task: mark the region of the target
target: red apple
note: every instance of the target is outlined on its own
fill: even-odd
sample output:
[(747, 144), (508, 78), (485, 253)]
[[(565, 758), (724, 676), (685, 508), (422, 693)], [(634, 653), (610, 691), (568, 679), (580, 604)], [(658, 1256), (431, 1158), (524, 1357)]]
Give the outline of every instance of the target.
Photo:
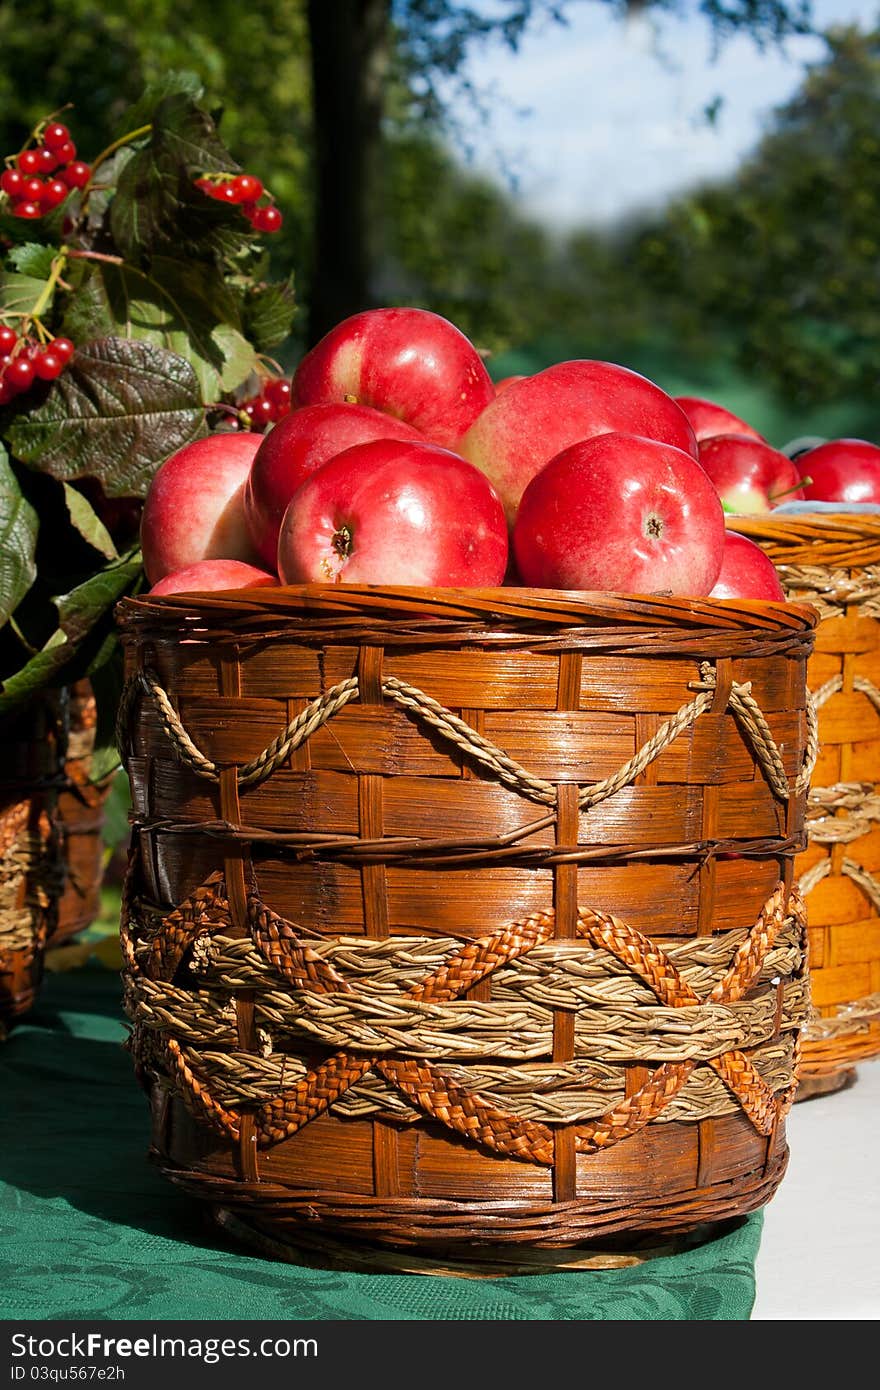
[(797, 459), (797, 467), (812, 481), (803, 488), (806, 499), (852, 503), (880, 503), (880, 447), (868, 441), (856, 438), (841, 438), (827, 441), (800, 454)]
[(784, 601), (785, 595), (775, 566), (766, 553), (751, 539), (728, 529), (725, 538), (720, 573), (708, 597), (715, 598), (739, 598), (776, 601)]
[(715, 435), (734, 433), (760, 439), (765, 438), (744, 420), (714, 401), (705, 398), (689, 396), (677, 396), (673, 397), (688, 417), (698, 442)]
[(299, 408), (289, 413), (265, 435), (254, 457), (244, 492), (244, 511), (251, 538), (262, 560), (273, 569), (277, 566), (278, 535), (285, 510), (296, 488), (312, 472), (337, 454), (357, 444), (384, 438), (427, 442), (412, 426), (370, 407), (351, 404), (326, 404)]
[(717, 490), (726, 511), (741, 514), (765, 513), (771, 511), (778, 501), (799, 499), (805, 495), (799, 484), (806, 473), (803, 460), (793, 461), (786, 455), (765, 442), (749, 435), (731, 433), (713, 436), (703, 440), (699, 446), (699, 460)]
[(496, 396), (500, 394), (508, 387), (516, 382), (527, 379), (525, 374), (511, 374), (500, 379), (495, 382), (495, 392)]
[(516, 564), (525, 584), (540, 587), (707, 595), (720, 571), (725, 535), (724, 513), (717, 493), (697, 461), (690, 454), (667, 443), (623, 433), (607, 433), (575, 444), (558, 454), (530, 481), (523, 494), (512, 535)]
[(487, 479), (476, 468), (451, 452), (426, 443), (381, 440), (353, 446), (308, 476), (294, 494), (282, 521), (278, 550), (280, 572), (284, 583), (314, 582), (473, 587), (501, 585), (508, 559), (508, 534), (501, 503)]
[(506, 388), (483, 413), (459, 443), (457, 450), (483, 470), (497, 488), (512, 526), (523, 490), (548, 461), (570, 445), (601, 434), (617, 432), (642, 436), (672, 445), (697, 458), (697, 446), (688, 419), (672, 398), (643, 376), (614, 363), (586, 360), (560, 362)]
[(152, 585), (166, 575), (206, 559), (233, 559), (251, 563), (259, 559), (246, 524), (243, 502), (243, 488), (262, 437), (253, 432), (221, 432), (199, 439), (181, 448), (162, 463), (150, 483), (141, 517), (141, 540), (144, 569)]
[(292, 382), (293, 406), (351, 402), (379, 409), (411, 425), (432, 442), (445, 447), (452, 447), (496, 394), (490, 376), (476, 348), (460, 330), (442, 316), (420, 308), (394, 307), (363, 311), (344, 320), (328, 332), (299, 363)]
[(278, 587), (278, 580), (276, 576), (249, 564), (234, 560), (215, 559), (202, 561), (166, 575), (149, 590), (151, 597), (169, 594), (273, 586)]

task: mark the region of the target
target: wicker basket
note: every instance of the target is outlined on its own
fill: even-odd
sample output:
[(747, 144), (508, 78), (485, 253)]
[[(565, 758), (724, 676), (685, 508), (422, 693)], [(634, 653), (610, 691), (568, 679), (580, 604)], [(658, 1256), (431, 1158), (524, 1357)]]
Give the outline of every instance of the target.
[(854, 1077), (854, 1064), (880, 1055), (880, 516), (863, 514), (802, 514), (727, 518), (732, 528), (756, 541), (775, 563), (787, 597), (812, 603), (822, 614), (807, 675), (818, 709), (820, 751), (807, 810), (808, 847), (795, 866), (808, 909), (813, 1004), (817, 1013), (805, 1032), (798, 1099), (840, 1088)]
[(96, 699), (90, 683), (86, 678), (71, 686), (69, 692), (69, 730), (67, 752), (64, 766), (65, 780), (59, 794), (57, 812), (65, 871), (64, 888), (58, 905), (57, 922), (49, 944), (56, 946), (87, 928), (99, 913), (101, 888), (103, 883), (105, 850), (103, 835), (106, 803), (112, 784), (110, 777), (94, 785), (90, 780), (97, 719)]
[(120, 714), (120, 747), (131, 779), (134, 827), (121, 926), (131, 1047), (153, 1107), (153, 1154), (169, 1178), (276, 1249), (305, 1237), (431, 1251), (510, 1244), (550, 1248), (687, 1231), (761, 1207), (774, 1192), (788, 1162), (783, 1120), (795, 1090), (798, 1042), (810, 1005), (804, 922), (792, 868), (801, 848), (812, 749), (805, 674), (817, 615), (808, 607), (511, 590), (468, 591), (311, 587), (124, 601), (118, 609), (128, 672)]
[(32, 702), (24, 713), (0, 721), (0, 1032), (32, 1006), (42, 975), (45, 947), (56, 926), (64, 869), (56, 809), (66, 737), (66, 700), (62, 694), (46, 692)]

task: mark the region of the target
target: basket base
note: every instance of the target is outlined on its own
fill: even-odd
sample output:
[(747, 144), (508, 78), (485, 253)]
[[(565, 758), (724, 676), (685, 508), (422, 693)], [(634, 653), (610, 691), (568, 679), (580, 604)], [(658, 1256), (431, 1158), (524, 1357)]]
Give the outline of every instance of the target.
[(837, 1071), (826, 1074), (803, 1077), (799, 1083), (795, 1098), (796, 1103), (823, 1095), (832, 1094), (851, 1087), (857, 1080), (856, 1067), (844, 1067)]
[[(487, 1154), (433, 1127), (401, 1133), (397, 1194), (370, 1191), (370, 1152), (360, 1140), (373, 1137), (370, 1123), (319, 1116), (291, 1138), (258, 1154), (258, 1171), (246, 1177), (238, 1152), (197, 1120), (175, 1096), (145, 1078), (154, 1111), (151, 1159), (170, 1182), (212, 1211), (232, 1213), (236, 1222), (283, 1247), (352, 1250), (406, 1252), (406, 1259), (505, 1261), (509, 1252), (544, 1250), (550, 1259), (573, 1249), (581, 1259), (598, 1254), (632, 1255), (748, 1215), (769, 1202), (785, 1172), (789, 1154), (782, 1123), (767, 1139), (757, 1135), (745, 1115), (715, 1119), (702, 1137), (698, 1125), (653, 1125), (598, 1154), (584, 1155), (578, 1169), (579, 1190), (573, 1198), (555, 1199), (547, 1169)], [(423, 1160), (418, 1168), (409, 1149)]]
[(326, 1234), (313, 1234), (302, 1227), (291, 1231), (262, 1229), (260, 1222), (218, 1205), (209, 1210), (210, 1221), (228, 1237), (265, 1257), (300, 1266), (349, 1272), (439, 1275), (470, 1279), (482, 1279), (564, 1272), (604, 1271), (639, 1266), (657, 1258), (677, 1254), (726, 1235), (743, 1224), (745, 1217), (705, 1224), (659, 1243), (656, 1236), (615, 1246), (612, 1242), (562, 1249), (546, 1249), (520, 1245), (509, 1247), (477, 1247), (467, 1254), (458, 1246), (445, 1249), (440, 1245), (429, 1254), (334, 1239)]
[(34, 1005), (42, 981), (44, 957), (43, 947), (39, 946), (0, 952), (0, 1029), (7, 1031), (17, 1018), (28, 1013)]

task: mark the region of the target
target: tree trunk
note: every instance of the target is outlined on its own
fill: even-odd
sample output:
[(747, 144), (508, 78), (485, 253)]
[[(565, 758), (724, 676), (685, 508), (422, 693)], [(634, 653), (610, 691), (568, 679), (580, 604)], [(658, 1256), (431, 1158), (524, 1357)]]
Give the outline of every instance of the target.
[(383, 88), (388, 64), (391, 0), (308, 0), (307, 10), (310, 39), (315, 162), (315, 208), (313, 261), (309, 289), (308, 337), (311, 345), (344, 317), (373, 305), (371, 290), (381, 252), (381, 213)]

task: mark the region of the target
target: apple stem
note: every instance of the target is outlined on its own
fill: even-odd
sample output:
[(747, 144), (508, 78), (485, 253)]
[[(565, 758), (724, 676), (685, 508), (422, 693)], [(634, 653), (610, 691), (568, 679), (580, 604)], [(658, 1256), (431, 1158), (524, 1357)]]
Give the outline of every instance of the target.
[(344, 559), (350, 556), (352, 548), (352, 534), (349, 526), (340, 526), (334, 534), (332, 542), (333, 548), (340, 557)]
[(777, 502), (811, 484), (813, 480), (808, 476), (800, 479), (797, 483), (786, 489), (777, 493), (772, 493), (768, 495), (771, 502)]

